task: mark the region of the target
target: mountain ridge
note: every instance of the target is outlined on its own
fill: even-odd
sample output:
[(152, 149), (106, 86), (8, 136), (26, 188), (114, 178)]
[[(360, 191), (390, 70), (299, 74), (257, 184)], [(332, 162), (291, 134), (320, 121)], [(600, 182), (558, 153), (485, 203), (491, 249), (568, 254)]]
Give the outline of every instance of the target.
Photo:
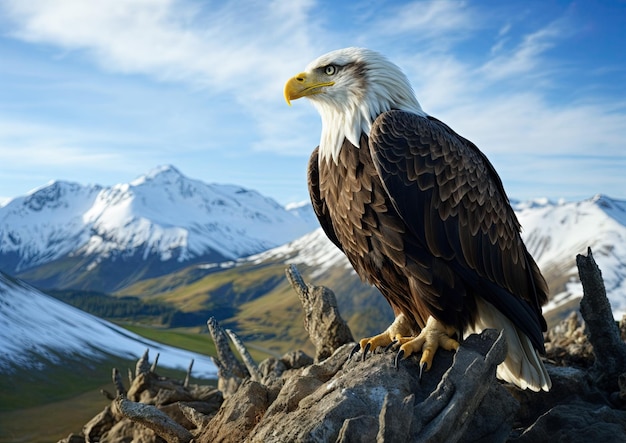
[[(43, 287), (71, 287), (110, 291), (117, 286), (91, 287), (84, 280), (67, 278), (68, 273), (92, 272), (99, 267), (104, 268), (100, 274), (117, 269), (113, 274), (121, 281), (157, 275), (193, 262), (230, 260), (262, 251), (286, 242), (311, 230), (311, 222), (286, 209), (270, 198), (248, 189), (234, 185), (207, 184), (187, 177), (170, 164), (154, 169), (130, 182), (106, 187), (98, 185), (84, 185), (56, 180), (23, 196), (15, 198), (0, 208), (0, 269)], [(120, 271), (119, 262), (135, 270)]]

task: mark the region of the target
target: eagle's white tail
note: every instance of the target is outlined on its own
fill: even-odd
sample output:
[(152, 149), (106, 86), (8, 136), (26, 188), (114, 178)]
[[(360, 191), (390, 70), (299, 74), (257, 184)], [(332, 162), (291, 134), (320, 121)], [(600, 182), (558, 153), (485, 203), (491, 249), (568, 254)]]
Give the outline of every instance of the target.
[(468, 336), (472, 333), (478, 333), (485, 329), (490, 328), (504, 331), (508, 348), (507, 355), (503, 363), (498, 366), (496, 375), (501, 379), (514, 384), (523, 389), (529, 389), (535, 391), (548, 391), (551, 387), (551, 381), (546, 369), (528, 337), (521, 331), (505, 316), (491, 304), (477, 297), (478, 316), (474, 327), (465, 331), (464, 335)]

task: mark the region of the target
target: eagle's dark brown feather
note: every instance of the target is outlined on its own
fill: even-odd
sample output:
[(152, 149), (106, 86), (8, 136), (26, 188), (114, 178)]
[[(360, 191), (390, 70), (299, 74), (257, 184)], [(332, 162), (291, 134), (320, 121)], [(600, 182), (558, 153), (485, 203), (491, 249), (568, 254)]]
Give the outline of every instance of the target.
[(324, 200), (320, 197), (319, 190), (319, 171), (318, 158), (319, 146), (313, 152), (309, 160), (307, 171), (308, 185), (312, 206), (324, 231), (327, 236), (339, 249), (343, 251), (343, 247), (337, 238), (332, 225), (332, 221), (328, 214), (328, 209)]
[(547, 285), (520, 237), (520, 226), (504, 192), (500, 179), (486, 157), (469, 141), (459, 136), (438, 120), (400, 111), (390, 111), (380, 115), (373, 124), (369, 138), (362, 135), (359, 149), (345, 140), (337, 159), (320, 159), (316, 148), (309, 163), (309, 187), (314, 209), (326, 234), (346, 255), (358, 274), (380, 290), (397, 314), (402, 312), (421, 329), (429, 315), (461, 330), (473, 324), (476, 314), (475, 296), (482, 297), (496, 307), (530, 338), (537, 349), (543, 349), (542, 331), (546, 326), (539, 307), (547, 300)]

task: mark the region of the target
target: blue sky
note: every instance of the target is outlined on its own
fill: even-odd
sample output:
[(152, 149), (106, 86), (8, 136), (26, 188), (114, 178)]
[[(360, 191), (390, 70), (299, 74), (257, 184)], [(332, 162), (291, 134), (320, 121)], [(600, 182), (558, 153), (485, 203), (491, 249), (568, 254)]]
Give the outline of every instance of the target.
[(80, 0), (0, 0), (0, 197), (19, 196), (54, 179), (105, 185), (128, 182), (159, 165), (172, 164), (187, 176), (207, 182), (232, 183), (255, 189), (283, 204), (307, 199), (305, 169), (309, 154), (319, 141), (320, 117), (304, 99), (287, 106), (282, 93), (284, 82), (320, 54), (345, 46), (364, 46), (383, 52), (408, 74), (424, 111), (439, 118), (477, 144), (496, 166), (511, 199), (543, 198), (579, 200), (601, 193), (626, 200), (626, 1), (381, 1), (375, 2), (293, 1), (109, 0), (103, 3)]

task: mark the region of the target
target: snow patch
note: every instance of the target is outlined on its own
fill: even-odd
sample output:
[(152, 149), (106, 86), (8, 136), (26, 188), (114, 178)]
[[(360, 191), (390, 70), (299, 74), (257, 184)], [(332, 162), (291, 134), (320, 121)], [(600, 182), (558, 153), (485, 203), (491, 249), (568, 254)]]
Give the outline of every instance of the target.
[(113, 324), (77, 309), (44, 294), (26, 285), (11, 281), (4, 274), (0, 274), (0, 363), (0, 372), (7, 372), (16, 367), (27, 368), (43, 368), (43, 359), (53, 364), (58, 362), (60, 354), (71, 355), (79, 355), (86, 359), (101, 359), (106, 353), (137, 360), (148, 348), (152, 359), (159, 353), (159, 364), (162, 366), (186, 370), (194, 358), (193, 375), (202, 378), (215, 378), (217, 370), (209, 357), (157, 343), (139, 336)]

